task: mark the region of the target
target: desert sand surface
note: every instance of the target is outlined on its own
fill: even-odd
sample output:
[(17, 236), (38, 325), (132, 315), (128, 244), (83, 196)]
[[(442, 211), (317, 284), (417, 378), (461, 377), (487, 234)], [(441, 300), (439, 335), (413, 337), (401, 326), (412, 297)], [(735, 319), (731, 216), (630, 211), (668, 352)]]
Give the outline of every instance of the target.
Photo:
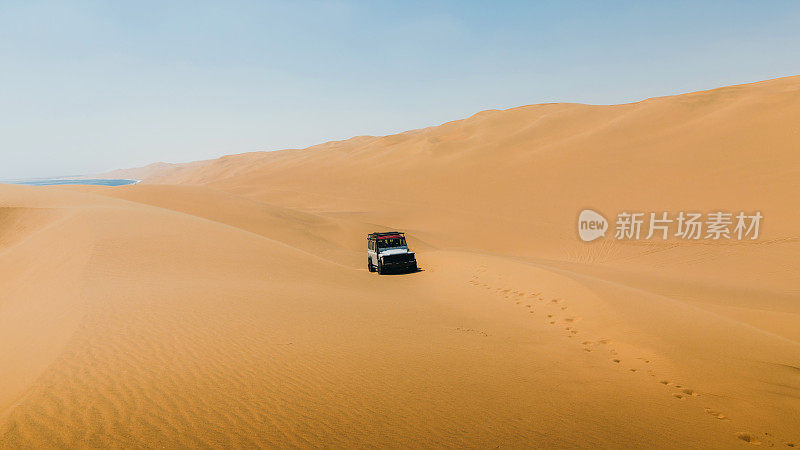
[[(619, 105), (545, 104), (482, 113), (438, 126), (385, 137), (364, 136), (298, 150), (248, 153), (182, 165), (160, 165), (124, 172), (145, 179), (138, 185), (41, 187), (0, 185), (0, 447), (565, 447), (745, 448), (749, 446), (800, 447), (800, 214), (800, 76)], [(765, 218), (758, 241), (617, 241), (611, 236), (587, 244), (576, 233), (577, 212), (588, 207), (612, 216), (621, 211), (761, 211)], [(365, 270), (365, 233), (393, 229), (404, 230), (423, 270), (412, 274), (379, 276)]]

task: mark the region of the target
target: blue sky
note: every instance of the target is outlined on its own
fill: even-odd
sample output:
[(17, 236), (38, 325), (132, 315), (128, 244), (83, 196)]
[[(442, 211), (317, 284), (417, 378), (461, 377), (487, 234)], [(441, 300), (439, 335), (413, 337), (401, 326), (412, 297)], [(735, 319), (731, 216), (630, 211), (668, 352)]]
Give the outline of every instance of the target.
[(534, 2), (410, 1), (254, 2), (220, 1), (137, 2), (75, 1), (0, 1), (0, 179), (89, 173), (159, 161), (180, 162), (249, 151), (302, 147), (361, 134), (383, 135), (462, 118), (482, 110), (558, 101), (611, 104), (790, 75), (800, 74), (800, 1), (635, 2), (571, 1)]

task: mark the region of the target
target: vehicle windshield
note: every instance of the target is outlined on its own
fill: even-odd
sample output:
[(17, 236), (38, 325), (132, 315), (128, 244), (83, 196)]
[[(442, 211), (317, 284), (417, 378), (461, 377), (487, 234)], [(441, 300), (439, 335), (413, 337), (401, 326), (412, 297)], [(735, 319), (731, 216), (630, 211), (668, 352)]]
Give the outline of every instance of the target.
[(405, 238), (391, 238), (387, 239), (381, 239), (377, 240), (378, 248), (383, 249), (387, 248), (400, 247), (405, 247), (406, 243)]

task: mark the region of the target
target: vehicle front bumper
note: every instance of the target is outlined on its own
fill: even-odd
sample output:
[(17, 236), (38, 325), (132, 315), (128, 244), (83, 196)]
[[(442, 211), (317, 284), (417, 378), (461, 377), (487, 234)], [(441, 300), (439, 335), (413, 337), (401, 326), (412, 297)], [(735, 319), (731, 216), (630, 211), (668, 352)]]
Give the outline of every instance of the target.
[(417, 267), (417, 260), (410, 260), (412, 261), (396, 262), (382, 262), (382, 270), (408, 270), (413, 269)]

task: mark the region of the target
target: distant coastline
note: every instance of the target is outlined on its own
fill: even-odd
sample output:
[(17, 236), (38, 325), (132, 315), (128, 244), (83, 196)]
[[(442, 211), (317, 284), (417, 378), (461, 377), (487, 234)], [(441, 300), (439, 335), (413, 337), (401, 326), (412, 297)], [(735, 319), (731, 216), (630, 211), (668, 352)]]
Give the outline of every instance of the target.
[(54, 178), (52, 179), (31, 179), (9, 180), (0, 180), (0, 183), (23, 185), (36, 186), (65, 185), (92, 185), (115, 186), (129, 185), (138, 183), (142, 180), (126, 179), (68, 179)]

